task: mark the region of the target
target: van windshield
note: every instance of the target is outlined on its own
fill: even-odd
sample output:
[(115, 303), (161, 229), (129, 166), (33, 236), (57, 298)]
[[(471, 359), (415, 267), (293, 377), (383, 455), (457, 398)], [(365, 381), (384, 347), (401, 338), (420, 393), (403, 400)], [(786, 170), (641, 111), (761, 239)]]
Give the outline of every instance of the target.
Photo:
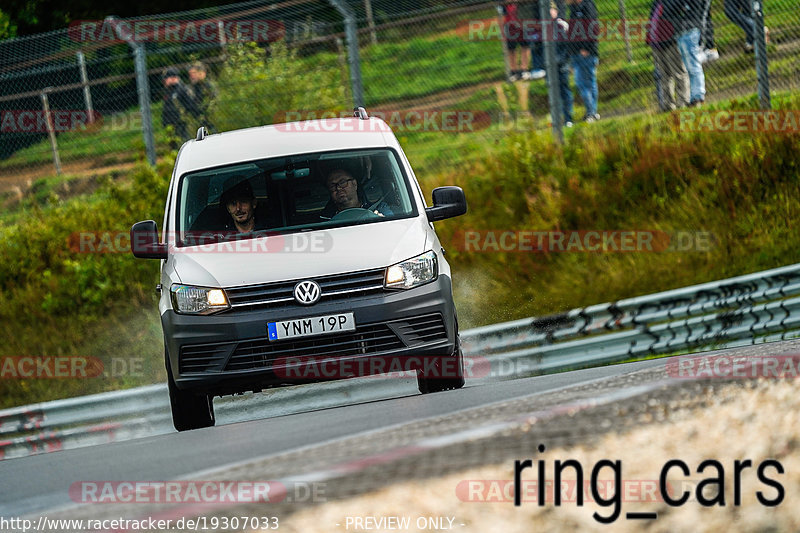
[(417, 216), (408, 181), (401, 170), (396, 153), (388, 148), (339, 152), (331, 152), (282, 157), (237, 164), (187, 174), (182, 177), (179, 185), (177, 219), (178, 246), (188, 246), (233, 239), (248, 239), (274, 233), (295, 232), (357, 224), (379, 223), (387, 220)]

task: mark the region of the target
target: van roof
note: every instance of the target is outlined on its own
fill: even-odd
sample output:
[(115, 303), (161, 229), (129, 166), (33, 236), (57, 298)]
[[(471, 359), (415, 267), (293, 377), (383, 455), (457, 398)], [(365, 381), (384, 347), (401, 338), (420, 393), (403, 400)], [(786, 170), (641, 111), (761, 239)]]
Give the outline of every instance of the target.
[(179, 153), (175, 170), (178, 176), (190, 171), (234, 163), (304, 153), (366, 148), (390, 147), (400, 149), (397, 140), (387, 124), (379, 118), (373, 117), (366, 119), (349, 117), (292, 122), (237, 130), (209, 135), (201, 140), (190, 140), (183, 145)]

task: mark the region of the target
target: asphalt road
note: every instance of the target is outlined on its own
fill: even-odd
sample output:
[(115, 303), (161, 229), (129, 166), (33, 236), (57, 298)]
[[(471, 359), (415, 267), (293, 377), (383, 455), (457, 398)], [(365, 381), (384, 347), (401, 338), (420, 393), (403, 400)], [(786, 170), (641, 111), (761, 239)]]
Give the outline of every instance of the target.
[(271, 418), (252, 420), (182, 433), (177, 433), (8, 460), (0, 462), (0, 516), (10, 517), (41, 513), (70, 505), (69, 487), (73, 483), (86, 480), (137, 481), (181, 479), (207, 470), (231, 466), (363, 434), (521, 398), (533, 396), (665, 364), (661, 359), (467, 387), (461, 390), (424, 396), (415, 395)]

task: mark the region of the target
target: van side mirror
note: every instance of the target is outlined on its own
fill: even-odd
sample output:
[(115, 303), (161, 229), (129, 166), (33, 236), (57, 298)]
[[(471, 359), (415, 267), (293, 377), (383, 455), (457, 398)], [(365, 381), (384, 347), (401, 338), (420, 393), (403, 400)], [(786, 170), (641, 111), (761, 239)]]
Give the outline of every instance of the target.
[(166, 259), (168, 255), (168, 244), (163, 244), (158, 242), (158, 233), (156, 221), (150, 220), (135, 223), (130, 230), (131, 246), (131, 250), (134, 256), (138, 258), (151, 259)]
[(429, 221), (432, 222), (462, 215), (467, 212), (467, 205), (465, 196), (463, 190), (459, 187), (453, 186), (437, 187), (432, 191), (433, 207), (426, 208), (426, 214)]

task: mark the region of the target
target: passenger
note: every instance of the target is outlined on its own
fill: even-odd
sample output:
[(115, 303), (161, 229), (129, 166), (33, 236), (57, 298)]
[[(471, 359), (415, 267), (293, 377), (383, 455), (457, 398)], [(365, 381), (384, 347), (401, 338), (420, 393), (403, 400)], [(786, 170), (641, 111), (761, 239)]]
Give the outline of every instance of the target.
[(393, 215), (392, 209), (382, 200), (372, 207), (359, 193), (359, 187), (358, 180), (352, 176), (350, 172), (342, 168), (337, 168), (328, 173), (326, 180), (326, 186), (330, 194), (333, 207), (328, 214), (333, 215), (347, 209), (356, 208), (369, 209), (379, 216)]

